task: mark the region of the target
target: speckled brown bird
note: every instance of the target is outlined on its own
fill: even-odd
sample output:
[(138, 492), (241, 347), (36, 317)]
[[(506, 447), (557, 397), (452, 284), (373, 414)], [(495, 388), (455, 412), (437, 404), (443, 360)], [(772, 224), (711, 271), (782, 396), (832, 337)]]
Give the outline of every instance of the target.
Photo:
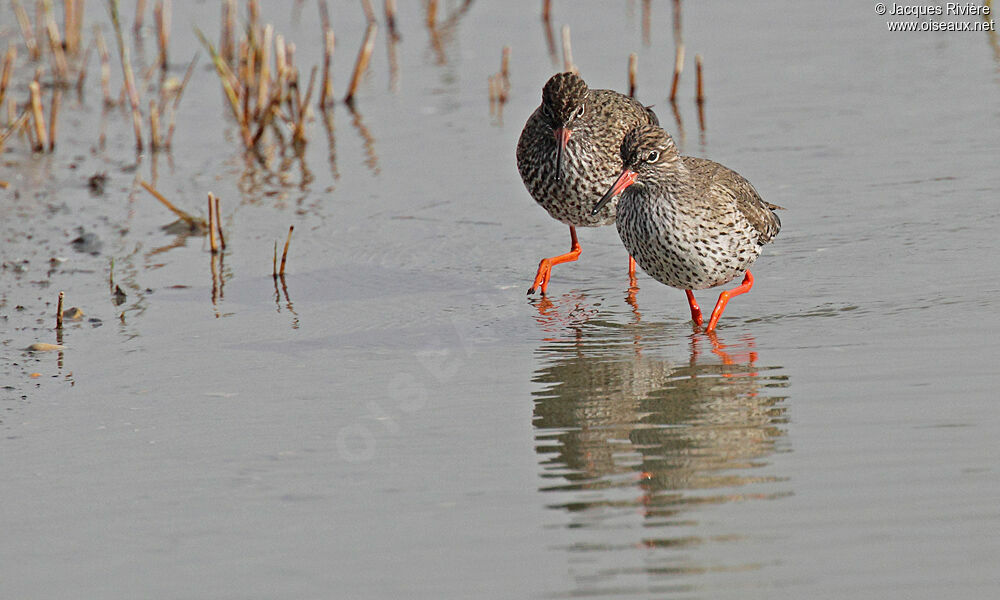
[(730, 297), (748, 292), (754, 283), (749, 267), (759, 256), (763, 246), (772, 241), (780, 229), (780, 220), (773, 211), (781, 207), (763, 201), (750, 182), (737, 173), (714, 161), (680, 155), (671, 137), (658, 126), (641, 126), (632, 131), (624, 138), (621, 148), (623, 167), (619, 177), (593, 209), (596, 215), (619, 194), (616, 225), (625, 246), (644, 271), (660, 282), (686, 291), (693, 320), (697, 326), (702, 324), (702, 314), (691, 291), (722, 285), (745, 273), (742, 284), (733, 289), (721, 292), (706, 330), (714, 330)]
[[(575, 228), (608, 225), (615, 221), (615, 202), (610, 202), (602, 211), (592, 212), (594, 204), (614, 181), (622, 168), (620, 149), (625, 134), (636, 126), (659, 123), (653, 111), (631, 98), (610, 90), (590, 89), (581, 77), (572, 71), (553, 75), (543, 87), (541, 104), (528, 119), (519, 139), (516, 154), (518, 170), (530, 194), (552, 217), (570, 226), (571, 248), (567, 254), (541, 259), (535, 279), (527, 294), (533, 294), (537, 287), (545, 295), (553, 265), (576, 260), (581, 252)], [(630, 278), (634, 278), (635, 262), (630, 258)]]

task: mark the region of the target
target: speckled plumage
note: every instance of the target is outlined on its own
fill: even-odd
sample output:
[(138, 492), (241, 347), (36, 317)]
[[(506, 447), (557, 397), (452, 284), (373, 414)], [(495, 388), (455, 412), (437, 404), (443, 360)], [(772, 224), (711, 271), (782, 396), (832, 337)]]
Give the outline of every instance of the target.
[(781, 222), (773, 211), (777, 207), (763, 201), (751, 184), (737, 173), (713, 161), (680, 155), (669, 135), (659, 127), (640, 127), (626, 135), (621, 149), (624, 167), (636, 172), (636, 181), (620, 194), (617, 211), (617, 228), (625, 246), (643, 270), (661, 283), (685, 290), (703, 289), (724, 284), (743, 274), (758, 257), (763, 246), (777, 236)]
[[(516, 153), (518, 170), (530, 194), (554, 218), (570, 226), (598, 226), (610, 224), (615, 221), (615, 201), (595, 216), (591, 213), (594, 204), (613, 182), (622, 169), (620, 146), (626, 133), (637, 126), (658, 123), (655, 114), (635, 100), (610, 90), (590, 89), (579, 76), (572, 72), (553, 75), (543, 88), (542, 103), (529, 118), (520, 136)], [(562, 126), (572, 131), (563, 154), (561, 177), (556, 177), (558, 143), (554, 132)]]

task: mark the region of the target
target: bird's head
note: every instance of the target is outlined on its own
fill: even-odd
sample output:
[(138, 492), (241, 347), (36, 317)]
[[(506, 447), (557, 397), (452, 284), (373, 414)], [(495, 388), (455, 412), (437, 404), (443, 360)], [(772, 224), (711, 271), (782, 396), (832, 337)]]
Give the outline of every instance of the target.
[(561, 179), (563, 155), (575, 126), (587, 115), (589, 89), (581, 77), (572, 71), (553, 75), (543, 87), (541, 109), (544, 120), (551, 127), (557, 146), (556, 178)]
[(623, 162), (623, 169), (618, 178), (592, 210), (592, 214), (596, 215), (612, 199), (633, 184), (642, 184), (676, 167), (681, 157), (673, 140), (667, 132), (658, 126), (646, 125), (635, 128), (626, 135), (621, 146), (621, 155)]

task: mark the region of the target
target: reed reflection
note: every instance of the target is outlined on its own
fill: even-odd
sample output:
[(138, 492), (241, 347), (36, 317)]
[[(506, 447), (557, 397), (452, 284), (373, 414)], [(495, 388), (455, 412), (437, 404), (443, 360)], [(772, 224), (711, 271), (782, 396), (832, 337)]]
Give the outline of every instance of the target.
[[(700, 570), (682, 550), (685, 546), (716, 542), (719, 538), (702, 530), (699, 513), (704, 505), (783, 497), (791, 492), (781, 478), (760, 470), (769, 464), (768, 457), (782, 446), (787, 380), (778, 366), (762, 365), (752, 336), (744, 335), (728, 340), (713, 334), (696, 333), (679, 340), (676, 327), (662, 323), (642, 323), (637, 316), (627, 325), (601, 319), (594, 304), (581, 294), (549, 301), (537, 319), (547, 334), (537, 352), (540, 364), (532, 380), (541, 388), (533, 394), (537, 450), (548, 507), (566, 513), (565, 527), (574, 531), (570, 552), (579, 566), (582, 552), (587, 552), (594, 570), (585, 577), (621, 585), (624, 578)], [(600, 552), (646, 550), (632, 566), (619, 557), (602, 565)], [(669, 549), (665, 554), (649, 557), (648, 548)], [(739, 540), (739, 531), (724, 537)]]

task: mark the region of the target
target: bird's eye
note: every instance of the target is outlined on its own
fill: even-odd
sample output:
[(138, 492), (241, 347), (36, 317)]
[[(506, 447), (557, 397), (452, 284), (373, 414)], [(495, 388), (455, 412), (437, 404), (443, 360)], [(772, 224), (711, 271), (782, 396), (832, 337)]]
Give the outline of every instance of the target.
[(583, 115), (585, 111), (585, 105), (581, 104), (577, 110), (575, 111), (574, 118), (581, 118)]
[(650, 163), (654, 163), (658, 161), (660, 156), (659, 152), (657, 151), (653, 151), (648, 154), (646, 161)]

